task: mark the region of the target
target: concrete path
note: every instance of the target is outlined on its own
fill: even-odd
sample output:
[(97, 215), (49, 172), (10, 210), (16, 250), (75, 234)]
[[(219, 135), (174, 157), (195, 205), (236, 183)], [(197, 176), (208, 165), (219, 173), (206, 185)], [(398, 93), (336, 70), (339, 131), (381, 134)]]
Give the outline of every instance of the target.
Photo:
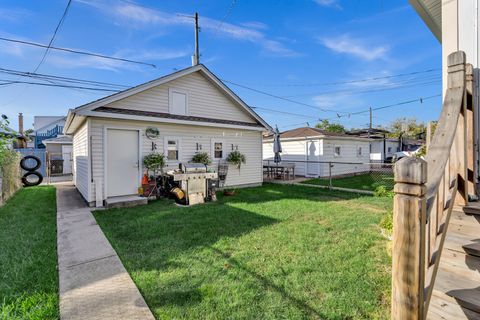
[(155, 319), (140, 293), (124, 267), (116, 253), (104, 235), (86, 204), (74, 187), (68, 184), (57, 184), (57, 242), (60, 289), (60, 316), (62, 320), (79, 319)]

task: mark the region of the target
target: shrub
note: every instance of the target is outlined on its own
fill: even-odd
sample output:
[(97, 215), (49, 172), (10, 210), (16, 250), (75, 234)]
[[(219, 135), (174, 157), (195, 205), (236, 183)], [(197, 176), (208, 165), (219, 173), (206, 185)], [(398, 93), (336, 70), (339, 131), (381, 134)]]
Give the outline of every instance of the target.
[(226, 160), (230, 163), (237, 166), (238, 169), (240, 169), (241, 165), (246, 163), (246, 157), (240, 152), (236, 150), (237, 151), (233, 151), (229, 154), (228, 155)]
[(386, 187), (382, 185), (377, 187), (376, 187), (374, 192), (374, 196), (379, 197), (387, 197), (392, 198), (394, 197), (394, 193), (393, 191), (386, 188)]
[(211, 160), (207, 152), (200, 152), (198, 153), (197, 153), (193, 156), (191, 161), (195, 163), (201, 163), (205, 165), (207, 165), (211, 164)]
[(156, 153), (153, 153), (146, 155), (143, 160), (143, 163), (145, 167), (149, 170), (154, 171), (154, 172), (158, 170), (162, 171), (166, 164), (166, 160), (164, 155), (162, 154)]
[(388, 234), (389, 235), (391, 235), (393, 231), (393, 212), (391, 211), (389, 211), (381, 220), (379, 224), (380, 227), (385, 230)]

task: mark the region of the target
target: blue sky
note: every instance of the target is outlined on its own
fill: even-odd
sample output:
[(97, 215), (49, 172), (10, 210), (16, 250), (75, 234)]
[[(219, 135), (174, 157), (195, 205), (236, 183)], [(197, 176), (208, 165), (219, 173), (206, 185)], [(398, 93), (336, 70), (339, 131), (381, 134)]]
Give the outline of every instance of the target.
[[(135, 85), (191, 65), (191, 56), (194, 49), (192, 20), (183, 16), (199, 11), (201, 28), (200, 39), (201, 61), (220, 78), (295, 101), (290, 102), (264, 95), (226, 83), (240, 96), (272, 125), (277, 125), (283, 130), (308, 123), (313, 126), (319, 118), (341, 123), (347, 127), (365, 127), (368, 122), (368, 113), (347, 116), (350, 113), (441, 93), (441, 46), (406, 1), (389, 0), (312, 0), (256, 1), (252, 0), (222, 1), (73, 0), (65, 21), (58, 33), (53, 45), (153, 63), (157, 68), (59, 52), (51, 51), (37, 72), (41, 73), (131, 85)], [(108, 94), (83, 90), (15, 84), (0, 86), (0, 111), (11, 118), (13, 128), (17, 128), (16, 114), (23, 112), (25, 116), (25, 127), (31, 127), (34, 115), (63, 115), (70, 109)], [(0, 4), (0, 36), (47, 44), (66, 6), (67, 0), (31, 1), (4, 0)], [(385, 125), (397, 117), (415, 117), (421, 121), (436, 120), (440, 111), (442, 98), (438, 97), (426, 101), (375, 111), (373, 115), (374, 125)], [(3, 42), (0, 46), (0, 67), (31, 72), (40, 61), (45, 49)], [(344, 84), (325, 85), (325, 83), (342, 82), (375, 77), (383, 77), (432, 69), (437, 70), (420, 74)], [(269, 111), (259, 108), (264, 108), (304, 115), (300, 116)], [(0, 79), (25, 80), (0, 73)]]

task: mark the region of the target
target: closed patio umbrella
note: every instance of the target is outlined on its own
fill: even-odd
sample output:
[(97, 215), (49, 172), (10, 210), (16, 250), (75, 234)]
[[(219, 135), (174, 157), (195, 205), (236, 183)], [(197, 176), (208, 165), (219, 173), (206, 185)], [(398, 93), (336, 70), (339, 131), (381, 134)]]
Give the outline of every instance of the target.
[(274, 134), (273, 148), (274, 154), (274, 162), (277, 163), (281, 162), (281, 158), (280, 154), (282, 151), (282, 149), (280, 139), (280, 134), (278, 128), (277, 126), (276, 131)]

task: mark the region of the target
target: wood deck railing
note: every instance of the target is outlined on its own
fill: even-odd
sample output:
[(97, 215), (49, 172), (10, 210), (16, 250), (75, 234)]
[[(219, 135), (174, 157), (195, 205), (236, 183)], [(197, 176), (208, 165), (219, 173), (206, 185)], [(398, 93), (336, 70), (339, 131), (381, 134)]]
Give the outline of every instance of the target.
[(473, 67), (467, 64), (464, 52), (451, 53), (448, 58), (448, 85), (440, 117), (425, 160), (418, 158), (404, 158), (395, 165), (395, 184), (392, 265), (392, 319), (425, 319), (432, 293), (453, 206), (465, 206), (468, 201), (468, 194), (474, 194), (474, 123), (472, 90), (473, 86)]

